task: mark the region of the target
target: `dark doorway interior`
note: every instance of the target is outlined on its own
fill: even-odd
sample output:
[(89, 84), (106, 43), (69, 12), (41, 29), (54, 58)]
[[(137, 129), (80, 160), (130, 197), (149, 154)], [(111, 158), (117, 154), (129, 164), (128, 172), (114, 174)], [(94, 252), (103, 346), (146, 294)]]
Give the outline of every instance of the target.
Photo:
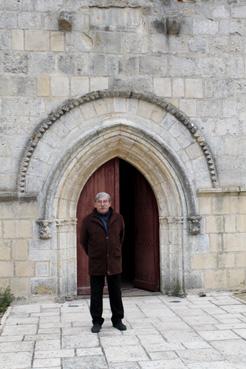
[(136, 169), (125, 161), (120, 160), (120, 200), (120, 211), (124, 218), (125, 222), (125, 239), (123, 247), (123, 265), (122, 282), (123, 286), (132, 288), (135, 274), (134, 265), (135, 267), (134, 258), (135, 253), (134, 248), (134, 219), (135, 215), (134, 208), (134, 176)]
[(159, 291), (159, 231), (158, 212), (156, 200), (152, 189), (145, 177), (133, 166), (121, 159), (119, 162), (120, 196), (120, 211), (124, 218), (126, 227), (125, 240), (123, 247), (123, 268), (122, 279), (123, 287), (129, 288), (134, 287), (152, 291)]

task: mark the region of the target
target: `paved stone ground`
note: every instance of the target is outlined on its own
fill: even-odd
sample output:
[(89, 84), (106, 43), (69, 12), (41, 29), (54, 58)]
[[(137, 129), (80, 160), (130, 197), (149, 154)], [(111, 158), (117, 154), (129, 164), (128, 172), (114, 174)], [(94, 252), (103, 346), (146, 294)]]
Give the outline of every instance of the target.
[(105, 321), (103, 328), (99, 334), (91, 334), (90, 329), (91, 325), (89, 311), (89, 301), (84, 299), (61, 303), (42, 301), (35, 303), (11, 306), (3, 318), (0, 340), (0, 369), (28, 369), (32, 368), (47, 369), (150, 369), (246, 369), (246, 305), (238, 300), (229, 293), (212, 293), (203, 298), (195, 295), (189, 295), (184, 299), (173, 298), (161, 295), (156, 296), (124, 297), (126, 323), (129, 329), (125, 332), (119, 332), (111, 326), (108, 298), (104, 300)]

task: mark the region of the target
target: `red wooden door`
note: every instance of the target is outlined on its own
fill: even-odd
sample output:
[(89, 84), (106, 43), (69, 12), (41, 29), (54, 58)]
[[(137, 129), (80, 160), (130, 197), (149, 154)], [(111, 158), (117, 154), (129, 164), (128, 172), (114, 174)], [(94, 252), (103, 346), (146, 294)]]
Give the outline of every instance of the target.
[(82, 191), (78, 202), (77, 213), (77, 220), (78, 218), (77, 227), (77, 278), (78, 294), (88, 294), (90, 291), (89, 286), (88, 263), (88, 258), (80, 244), (79, 238), (81, 227), (82, 221), (85, 216), (91, 212), (94, 206), (94, 200), (96, 193), (101, 192), (106, 192), (110, 194), (112, 198), (112, 207), (119, 213), (119, 160), (120, 159), (116, 158), (109, 161), (100, 167), (89, 179), (84, 187)]
[(159, 224), (158, 209), (154, 193), (148, 182), (140, 172), (135, 171), (134, 176), (134, 233), (135, 269), (134, 286), (140, 288), (152, 291), (159, 291), (160, 285), (160, 279), (159, 272), (160, 268), (159, 263)]
[(134, 260), (133, 283), (135, 287), (153, 291), (159, 291), (159, 231), (158, 210), (156, 200), (153, 192), (149, 184), (142, 174), (129, 164), (126, 163), (125, 169), (122, 173), (123, 180), (120, 181), (120, 159), (116, 158), (111, 160), (99, 168), (89, 179), (83, 189), (80, 196), (77, 209), (77, 235), (78, 239), (77, 256), (77, 272), (78, 294), (89, 294), (88, 260), (86, 255), (79, 242), (79, 238), (82, 220), (85, 216), (91, 212), (93, 208), (95, 193), (103, 191), (110, 193), (112, 197), (112, 206), (117, 212), (120, 211), (120, 182), (122, 185), (122, 215), (126, 214), (126, 220), (128, 224), (126, 228), (126, 241), (122, 249), (128, 250), (125, 261), (123, 252), (123, 263), (126, 274), (133, 260)]

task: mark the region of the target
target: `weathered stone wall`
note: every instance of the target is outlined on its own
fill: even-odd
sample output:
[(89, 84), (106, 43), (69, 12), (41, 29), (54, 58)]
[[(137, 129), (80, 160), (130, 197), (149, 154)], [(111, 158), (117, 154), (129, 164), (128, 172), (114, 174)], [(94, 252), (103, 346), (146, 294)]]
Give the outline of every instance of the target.
[[(245, 126), (246, 112), (245, 46), (246, 42), (246, 6), (244, 0), (198, 0), (191, 3), (182, 3), (175, 0), (120, 0), (116, 1), (102, 0), (0, 0), (0, 190), (6, 200), (6, 193), (16, 193), (20, 161), (27, 143), (35, 129), (43, 119), (67, 99), (78, 97), (94, 90), (127, 88), (157, 95), (172, 103), (197, 126), (210, 147), (216, 162), (220, 190), (212, 192), (199, 192), (199, 207), (202, 218), (202, 235), (186, 244), (188, 250), (187, 261), (188, 287), (225, 288), (236, 287), (245, 284), (246, 257), (244, 253), (246, 214), (245, 192), (246, 176), (246, 130)], [(50, 177), (52, 170), (52, 157), (62, 161), (63, 151), (56, 142), (67, 134), (70, 116), (65, 117), (60, 125), (53, 128), (37, 148), (29, 172), (40, 186), (35, 188), (33, 179), (27, 175), (28, 191), (40, 190), (38, 201), (12, 200), (0, 202), (0, 245), (1, 285), (9, 284), (17, 295), (26, 295), (35, 292), (57, 292), (57, 256), (56, 241), (39, 241), (36, 219), (41, 216), (43, 183), (37, 175), (38, 170), (43, 171)], [(189, 177), (194, 193), (209, 184), (202, 155), (192, 139), (180, 124), (175, 124), (171, 129), (158, 129), (158, 133), (163, 140), (167, 139), (166, 132), (170, 133), (170, 148), (175, 151), (174, 142), (184, 148), (187, 158), (177, 149), (176, 153)], [(59, 31), (58, 18), (61, 11), (72, 12), (72, 31)], [(166, 18), (171, 19), (175, 14), (183, 17), (179, 35), (168, 34)], [(198, 156), (202, 165), (191, 166)], [(104, 109), (97, 103), (98, 115)], [(146, 102), (141, 109), (149, 110)], [(120, 113), (115, 109), (107, 114)], [(72, 120), (76, 127), (76, 117)], [(165, 122), (160, 120), (160, 127)]]
[(199, 195), (200, 211), (203, 218), (203, 232), (208, 239), (207, 247), (202, 250), (197, 250), (194, 246), (194, 253), (192, 257), (192, 270), (202, 271), (202, 277), (205, 288), (230, 288), (241, 287), (245, 286), (246, 276), (245, 272), (246, 258), (245, 242), (246, 238), (246, 192), (239, 189), (241, 188), (235, 188), (228, 191), (201, 191)]

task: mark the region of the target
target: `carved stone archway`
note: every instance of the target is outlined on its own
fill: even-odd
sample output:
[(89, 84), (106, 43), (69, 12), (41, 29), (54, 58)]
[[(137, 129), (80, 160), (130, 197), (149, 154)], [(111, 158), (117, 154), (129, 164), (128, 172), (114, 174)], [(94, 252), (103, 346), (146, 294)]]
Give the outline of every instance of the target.
[[(38, 195), (40, 214), (39, 225), (41, 229), (39, 242), (49, 241), (53, 259), (52, 278), (56, 279), (57, 293), (61, 295), (69, 295), (77, 293), (76, 230), (76, 212), (79, 195), (88, 178), (103, 164), (112, 158), (119, 157), (127, 161), (138, 169), (146, 178), (152, 187), (158, 203), (160, 230), (160, 255), (161, 291), (170, 293), (184, 291), (185, 287), (194, 287), (190, 281), (195, 280), (196, 276), (192, 276), (190, 261), (192, 239), (194, 234), (199, 234), (199, 216), (197, 210), (196, 195), (197, 185), (204, 181), (205, 185), (217, 186), (217, 177), (215, 164), (209, 147), (197, 128), (185, 115), (172, 105), (153, 95), (140, 94), (130, 91), (102, 91), (88, 94), (80, 98), (69, 101), (54, 112), (36, 128), (21, 159), (18, 182), (18, 192), (20, 197), (25, 196), (33, 189)], [(202, 176), (197, 175), (197, 167)]]
[(58, 251), (58, 295), (76, 294), (77, 289), (76, 252), (76, 215), (77, 203), (81, 190), (94, 171), (104, 163), (116, 156), (125, 160), (136, 167), (148, 180), (155, 194), (159, 210), (160, 234), (160, 254), (161, 292), (170, 293), (176, 292), (183, 293), (185, 289), (185, 274), (190, 273), (189, 256), (190, 251), (189, 244), (189, 239), (193, 236), (188, 232), (189, 218), (197, 218), (195, 197), (185, 175), (175, 162), (171, 158), (167, 150), (150, 137), (146, 137), (145, 133), (120, 125), (115, 125), (88, 137), (75, 148), (74, 153), (64, 160), (61, 167), (57, 167), (47, 190), (48, 195), (44, 207), (44, 216), (48, 219), (54, 219), (56, 227), (51, 228), (53, 232), (52, 236), (56, 241), (56, 247)]

